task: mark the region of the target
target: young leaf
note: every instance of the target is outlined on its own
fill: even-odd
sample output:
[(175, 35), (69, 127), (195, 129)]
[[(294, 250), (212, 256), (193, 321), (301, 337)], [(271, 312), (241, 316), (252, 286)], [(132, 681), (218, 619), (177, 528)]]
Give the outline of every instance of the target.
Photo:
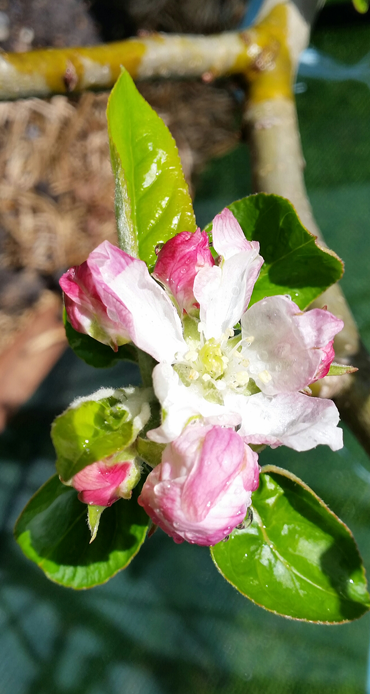
[[(315, 236), (308, 232), (301, 223), (293, 206), (287, 199), (278, 196), (261, 193), (241, 199), (231, 204), (229, 208), (236, 218), (248, 240), (257, 240), (260, 244), (260, 254), (265, 260), (254, 288), (250, 305), (268, 296), (283, 294), (289, 294), (294, 302), (303, 310), (327, 288), (340, 279), (343, 273), (343, 264), (335, 253), (317, 245)], [(209, 224), (206, 229), (209, 234), (213, 224)]]
[(76, 354), (79, 357), (89, 365), (98, 368), (106, 368), (111, 367), (120, 361), (125, 360), (133, 362), (137, 362), (137, 351), (134, 345), (128, 344), (119, 347), (117, 352), (114, 352), (112, 348), (99, 342), (88, 335), (80, 333), (74, 329), (67, 319), (65, 311), (64, 314), (64, 322), (67, 340), (70, 346)]
[(133, 420), (122, 406), (120, 401), (113, 398), (104, 398), (98, 401), (92, 400), (84, 402), (76, 407), (70, 407), (66, 411), (56, 418), (52, 426), (51, 436), (57, 455), (56, 465), (58, 474), (65, 481), (69, 480), (82, 469), (88, 465), (112, 455), (130, 445), (138, 432), (134, 432)]
[(111, 93), (107, 112), (112, 164), (116, 185), (116, 212), (120, 247), (128, 253), (144, 260), (151, 269), (156, 260), (155, 249), (157, 244), (165, 242), (180, 231), (195, 231), (196, 227), (192, 204), (188, 189), (182, 170), (177, 148), (172, 136), (162, 120), (139, 93), (128, 73), (123, 71)]
[(267, 465), (261, 472), (259, 489), (252, 495), (253, 513), (253, 523), (244, 530), (235, 530), (227, 542), (221, 542), (212, 548), (211, 553), (216, 566), (225, 578), (250, 600), (275, 613), (295, 619), (325, 623), (342, 623), (358, 618), (370, 608), (369, 598), (363, 565), (351, 532), (303, 482), (287, 471)]
[(15, 526), (15, 537), (25, 555), (39, 566), (50, 579), (59, 584), (76, 589), (89, 588), (104, 583), (127, 566), (143, 544), (150, 520), (137, 502), (138, 491), (134, 489), (132, 500), (120, 500), (105, 510), (101, 517), (99, 531), (94, 542), (90, 544), (90, 533), (86, 520), (86, 505), (79, 501), (75, 490), (62, 484), (55, 474), (31, 499), (21, 514)]

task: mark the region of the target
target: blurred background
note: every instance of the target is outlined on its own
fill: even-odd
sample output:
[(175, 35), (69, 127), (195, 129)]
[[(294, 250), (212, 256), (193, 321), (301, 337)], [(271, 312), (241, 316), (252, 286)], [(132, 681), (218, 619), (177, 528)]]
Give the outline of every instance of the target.
[[(0, 692), (19, 694), (184, 694), (361, 694), (370, 694), (370, 617), (349, 625), (328, 627), (292, 622), (270, 614), (248, 602), (223, 580), (215, 569), (206, 548), (175, 544), (160, 531), (148, 540), (132, 564), (104, 586), (80, 594), (49, 583), (40, 570), (23, 557), (11, 534), (15, 519), (33, 492), (54, 472), (54, 455), (49, 435), (51, 422), (76, 396), (90, 393), (102, 386), (137, 384), (140, 376), (132, 364), (121, 364), (108, 371), (89, 368), (65, 346), (58, 278), (69, 265), (83, 261), (90, 250), (106, 237), (114, 242), (113, 181), (110, 168), (105, 117), (107, 93), (89, 94), (71, 98), (60, 96), (0, 104), (0, 417), (1, 575), (0, 598)], [(315, 215), (327, 242), (345, 261), (346, 271), (342, 284), (366, 346), (370, 348), (369, 228), (370, 224), (370, 16), (358, 15), (348, 3), (328, 3), (317, 19), (309, 49), (303, 54), (295, 89), (306, 168), (306, 182)], [(93, 44), (154, 30), (208, 33), (241, 26), (248, 8), (244, 0), (126, 0), (84, 3), (80, 0), (0, 0), (0, 46), (3, 50), (24, 51), (39, 47)], [(229, 202), (252, 192), (249, 152), (241, 126), (241, 88), (236, 78), (205, 85), (202, 81), (141, 84), (140, 89), (174, 133), (193, 195), (198, 223), (202, 227)], [(348, 430), (344, 431), (345, 449), (335, 454), (323, 447), (301, 454), (283, 448), (262, 453), (261, 462), (285, 466), (307, 482), (352, 529), (369, 572), (370, 462)]]

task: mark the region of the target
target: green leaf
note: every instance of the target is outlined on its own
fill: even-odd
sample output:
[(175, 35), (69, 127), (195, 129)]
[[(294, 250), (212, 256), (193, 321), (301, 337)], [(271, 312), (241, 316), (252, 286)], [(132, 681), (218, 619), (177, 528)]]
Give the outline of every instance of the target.
[(328, 372), (327, 376), (339, 376), (343, 375), (347, 373), (354, 373), (359, 370), (355, 367), (348, 365), (347, 365), (332, 363)]
[(67, 340), (70, 346), (77, 355), (88, 364), (97, 368), (106, 368), (111, 367), (120, 361), (124, 360), (137, 362), (137, 349), (131, 344), (120, 346), (115, 353), (112, 348), (99, 342), (88, 335), (80, 333), (74, 329), (67, 319), (65, 310), (64, 312), (64, 322)]
[(39, 489), (29, 502), (21, 514), (15, 526), (15, 537), (25, 555), (39, 566), (49, 578), (59, 584), (76, 589), (89, 588), (104, 583), (118, 572), (126, 567), (139, 550), (145, 538), (150, 519), (137, 503), (138, 492), (135, 488), (131, 501), (120, 500), (105, 510), (101, 517), (98, 536), (90, 545), (90, 533), (86, 520), (86, 505), (79, 501), (75, 490), (62, 484), (56, 474)]
[(353, 0), (353, 5), (357, 12), (363, 14), (367, 12), (369, 6), (367, 0)]
[(210, 549), (213, 559), (218, 569), (227, 580), (249, 599), (274, 613), (295, 619), (326, 623), (342, 623), (358, 618), (370, 608), (365, 573), (357, 547), (350, 531), (302, 481), (286, 471), (272, 466), (266, 466), (261, 472), (259, 489), (252, 494), (253, 522), (247, 529), (234, 531), (227, 542), (221, 542)]
[(88, 465), (112, 455), (130, 445), (136, 436), (132, 418), (120, 401), (113, 397), (83, 402), (76, 407), (71, 407), (62, 414), (56, 418), (52, 426), (51, 436), (57, 455), (56, 465), (58, 474), (64, 481), (68, 481), (78, 472)]
[[(282, 294), (289, 294), (294, 301), (302, 310), (343, 275), (343, 264), (335, 253), (317, 245), (315, 236), (308, 232), (301, 223), (293, 206), (287, 199), (278, 196), (261, 193), (241, 199), (231, 204), (229, 208), (238, 221), (247, 239), (251, 241), (256, 239), (260, 244), (260, 253), (265, 261), (254, 288), (250, 305), (266, 297)], [(209, 234), (213, 224), (209, 224), (206, 229)]]
[(176, 144), (165, 124), (139, 93), (128, 73), (124, 70), (113, 88), (109, 101), (107, 113), (112, 165), (116, 183), (116, 212), (120, 247), (128, 253), (144, 260), (151, 269), (156, 260), (155, 249), (157, 244), (165, 242), (179, 232), (184, 230), (195, 231), (196, 226), (192, 204), (187, 185), (183, 174)]

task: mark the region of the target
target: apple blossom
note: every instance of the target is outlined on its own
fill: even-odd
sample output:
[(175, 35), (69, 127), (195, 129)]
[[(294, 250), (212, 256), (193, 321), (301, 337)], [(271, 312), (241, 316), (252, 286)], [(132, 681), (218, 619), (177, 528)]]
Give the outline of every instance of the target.
[(243, 442), (240, 436), (232, 429), (214, 426), (200, 420), (189, 423), (180, 436), (166, 447), (162, 455), (162, 462), (151, 471), (146, 480), (138, 500), (155, 524), (160, 527), (178, 543), (186, 541), (200, 545), (213, 545), (225, 538), (245, 517), (247, 509), (251, 502), (251, 494), (258, 486), (259, 467), (257, 454)]
[[(263, 262), (257, 241), (249, 242), (231, 211), (226, 209), (213, 220), (213, 246), (219, 257), (217, 264), (212, 264), (206, 247), (204, 234), (183, 232), (163, 246), (153, 274), (168, 288), (180, 309), (180, 315), (166, 292), (148, 273), (145, 264), (106, 242), (90, 254), (87, 264), (90, 275), (83, 285), (91, 290), (84, 304), (78, 292), (62, 281), (68, 292), (67, 312), (72, 322), (81, 312), (80, 330), (97, 336), (96, 323), (100, 311), (103, 329), (109, 334), (105, 316), (112, 322), (110, 339), (115, 345), (131, 339), (135, 345), (159, 362), (153, 370), (153, 388), (162, 408), (162, 424), (146, 434), (155, 442), (168, 443), (178, 438), (191, 418), (206, 417), (211, 425), (240, 426), (240, 435), (262, 443), (291, 446), (297, 450), (306, 450), (323, 442), (335, 450), (342, 446), (342, 434), (338, 427), (339, 415), (334, 403), (303, 395), (301, 391), (327, 372), (333, 357), (332, 341), (344, 324), (327, 310), (316, 309), (303, 313), (289, 296), (270, 296), (248, 307), (254, 286)], [(94, 305), (97, 295), (102, 305), (98, 308)], [(239, 320), (241, 329), (235, 333), (234, 328)], [(79, 269), (74, 268), (75, 277), (79, 277)], [(187, 268), (182, 276), (180, 265)], [(93, 304), (95, 313), (88, 312)]]

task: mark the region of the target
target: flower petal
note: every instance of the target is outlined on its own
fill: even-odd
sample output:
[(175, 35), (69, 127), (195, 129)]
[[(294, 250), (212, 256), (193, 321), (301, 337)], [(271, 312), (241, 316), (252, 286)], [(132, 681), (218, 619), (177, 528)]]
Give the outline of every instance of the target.
[(237, 221), (230, 211), (226, 209), (213, 220), (213, 244), (215, 249), (223, 258), (220, 267), (206, 268), (200, 270), (194, 281), (194, 294), (200, 305), (200, 318), (206, 339), (214, 338), (219, 341), (223, 334), (237, 323), (249, 304), (250, 298), (263, 261), (262, 257), (258, 254), (259, 244), (255, 242), (250, 243), (245, 237)]
[(212, 232), (213, 246), (217, 253), (222, 256), (225, 260), (230, 258), (235, 255), (245, 251), (251, 252), (255, 251), (259, 252), (259, 243), (256, 241), (249, 242), (246, 238), (241, 227), (235, 217), (229, 209), (225, 208), (222, 212), (215, 217), (212, 224)]
[[(184, 455), (193, 457), (196, 461), (185, 481), (182, 494), (182, 506), (188, 518), (193, 521), (200, 521), (204, 519), (222, 494), (226, 492), (229, 485), (240, 471), (244, 461), (244, 444), (241, 438), (233, 429), (216, 426), (205, 427), (196, 423), (187, 427), (188, 437), (180, 437)], [(200, 454), (196, 455), (201, 441), (202, 445)]]
[(121, 324), (123, 328), (130, 336), (135, 345), (152, 356), (158, 361), (165, 360), (171, 361), (176, 353), (183, 353), (187, 348), (182, 336), (181, 323), (176, 310), (163, 289), (151, 278), (144, 262), (133, 258), (105, 240), (89, 257), (89, 267), (94, 278), (100, 298), (106, 307), (109, 317), (117, 323)]
[(111, 505), (121, 497), (120, 488), (121, 486), (123, 491), (125, 481), (130, 479), (133, 464), (129, 461), (114, 465), (108, 465), (102, 461), (91, 464), (86, 467), (74, 476), (72, 481), (73, 487), (79, 492), (79, 500), (84, 503), (97, 505), (106, 507)]
[(326, 310), (315, 309), (303, 314), (298, 306), (287, 296), (272, 296), (256, 303), (244, 314), (241, 321), (243, 342), (242, 351), (249, 363), (248, 370), (258, 386), (265, 394), (271, 395), (297, 391), (305, 387), (321, 376), (325, 369), (329, 368), (334, 354), (329, 345), (336, 333), (342, 329), (344, 323)]
[(334, 451), (343, 447), (342, 430), (337, 426), (339, 421), (339, 413), (333, 401), (308, 396), (300, 393), (278, 395), (273, 397), (268, 397), (261, 393), (246, 398), (240, 395), (230, 395), (227, 403), (235, 409), (238, 405), (242, 416), (242, 424), (239, 433), (247, 443), (266, 444), (274, 447), (285, 445), (298, 451), (310, 450), (320, 444), (326, 444)]
[(305, 343), (308, 348), (320, 349), (321, 360), (317, 370), (311, 382), (315, 381), (326, 376), (335, 357), (335, 353), (333, 345), (335, 335), (343, 329), (344, 325), (343, 321), (337, 318), (327, 310), (319, 309), (312, 309), (296, 317), (298, 324)]
[(165, 243), (158, 256), (153, 275), (173, 296), (181, 312), (193, 313), (196, 308), (193, 287), (195, 277), (201, 268), (214, 265), (214, 261), (210, 251), (207, 233), (197, 229), (195, 233), (185, 231), (178, 234)]
[[(244, 519), (247, 508), (251, 502), (251, 489), (255, 487), (258, 470), (257, 455), (241, 439), (234, 431), (211, 425), (206, 421), (190, 423), (178, 438), (166, 447), (162, 456), (162, 461), (148, 476), (138, 500), (152, 519), (157, 524), (177, 542), (186, 541), (207, 546), (217, 543), (230, 533), (233, 528)], [(251, 483), (252, 487), (247, 486), (247, 481)]]
[(325, 309), (312, 309), (299, 314), (296, 319), (307, 348), (325, 348), (344, 327), (344, 322)]

